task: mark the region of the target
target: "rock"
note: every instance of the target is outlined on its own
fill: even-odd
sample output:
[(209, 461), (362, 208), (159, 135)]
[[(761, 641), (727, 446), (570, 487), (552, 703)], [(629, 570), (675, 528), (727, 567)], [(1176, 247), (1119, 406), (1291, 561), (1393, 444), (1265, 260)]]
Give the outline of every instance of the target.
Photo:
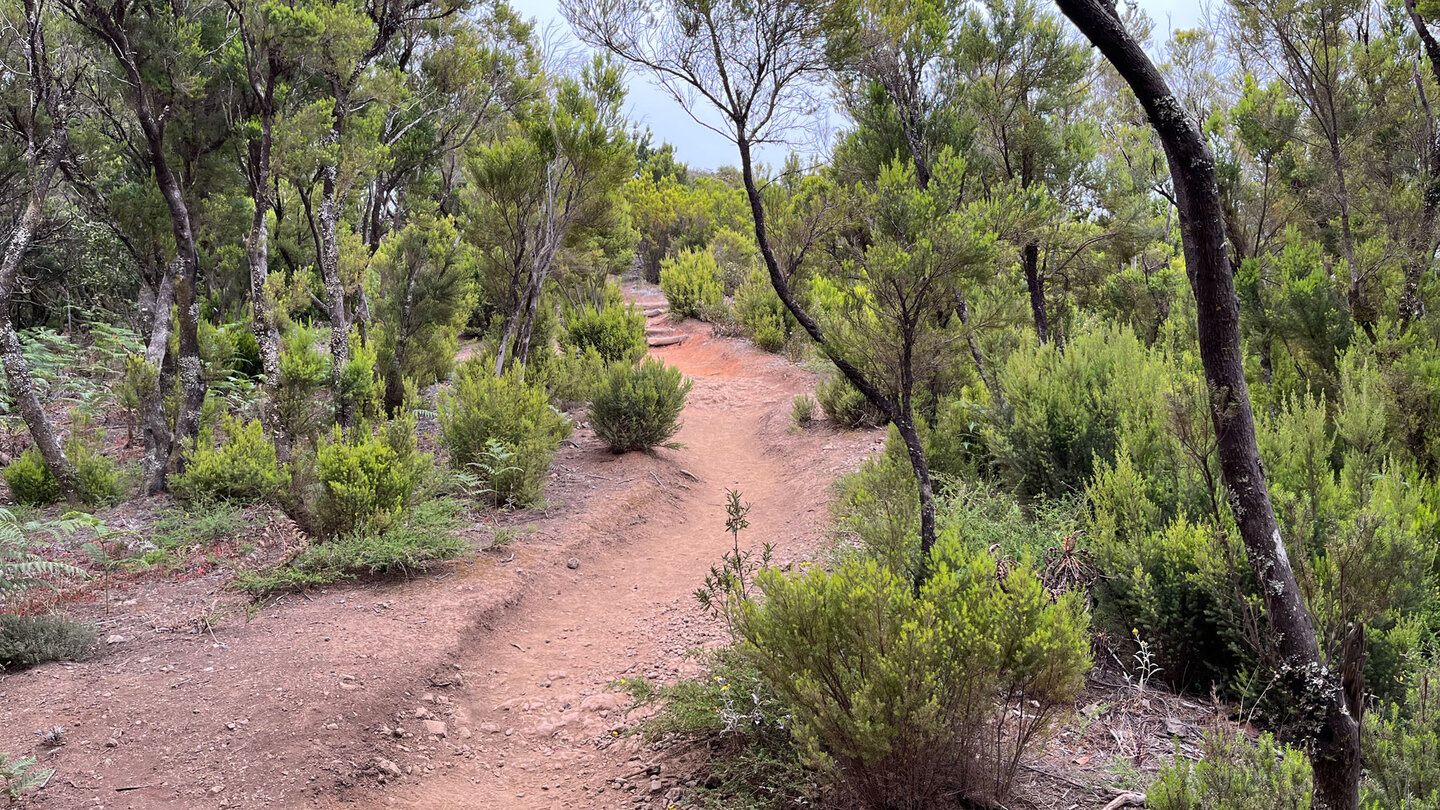
[(212, 794), (217, 794), (221, 793), (224, 789), (224, 785), (216, 785), (209, 788), (209, 792)]
[(504, 731), (504, 736), (512, 736), (515, 732), (514, 728), (506, 728)]
[(115, 634), (111, 634), (106, 637), (105, 642), (108, 645), (120, 644), (126, 641), (125, 637), (123, 635)]
[(664, 783), (658, 779), (652, 779), (649, 785), (649, 793), (653, 794), (657, 794), (664, 791)]
[(569, 558), (566, 564), (568, 569), (574, 570), (579, 568), (580, 564), (578, 558), (571, 557), (573, 558)]
[(382, 774), (393, 777), (401, 777), (402, 771), (398, 765), (391, 760), (381, 757), (376, 757), (374, 761), (375, 768)]
[(423, 723), (426, 733), (442, 738), (447, 735), (447, 726), (445, 722), (437, 720), (425, 720)]

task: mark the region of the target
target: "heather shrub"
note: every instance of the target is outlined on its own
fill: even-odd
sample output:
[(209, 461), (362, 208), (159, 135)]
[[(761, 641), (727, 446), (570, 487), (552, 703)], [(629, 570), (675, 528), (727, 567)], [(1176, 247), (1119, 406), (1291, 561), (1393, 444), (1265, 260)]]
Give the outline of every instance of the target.
[(885, 417), (866, 397), (845, 378), (837, 373), (817, 385), (816, 396), (828, 419), (839, 426), (851, 428), (876, 427), (887, 423)]
[(1369, 711), (1363, 716), (1362, 749), (1365, 759), (1365, 776), (1361, 786), (1362, 807), (1372, 810), (1399, 808), (1403, 810), (1435, 810), (1440, 807), (1440, 712), (1437, 673), (1432, 667), (1416, 674), (1399, 702)]
[(792, 577), (770, 568), (758, 575), (763, 598), (739, 603), (735, 611), (739, 650), (791, 713), (794, 733), (808, 760), (866, 806), (893, 808), (944, 808), (956, 799), (979, 803), (1003, 802), (1023, 757), (1045, 740), (1053, 722), (1077, 696), (1089, 665), (1086, 619), (1078, 600), (1068, 595), (1053, 602), (1029, 567), (1020, 565), (1001, 578), (987, 554), (966, 552), (951, 542), (937, 549), (932, 575), (916, 592), (912, 579), (871, 559), (852, 558), (841, 562), (833, 573), (816, 569)]
[(273, 393), (272, 402), (280, 428), (288, 436), (294, 439), (317, 437), (325, 411), (318, 395), (328, 385), (330, 374), (330, 360), (316, 348), (317, 334), (313, 329), (295, 326), (283, 337), (279, 362), (281, 378)]
[(1063, 352), (1052, 344), (1022, 348), (1010, 355), (1001, 372), (1000, 385), (1011, 408), (1013, 419), (992, 431), (991, 449), (1003, 477), (1025, 498), (1067, 495), (1084, 489), (1096, 463), (1111, 460), (1124, 439), (1139, 462), (1147, 466), (1161, 454), (1167, 417), (1165, 366), (1126, 328), (1104, 328), (1074, 336)]
[(289, 471), (279, 464), (275, 448), (258, 420), (244, 421), (224, 413), (218, 444), (215, 430), (209, 427), (202, 428), (197, 445), (186, 453), (186, 466), (184, 471), (170, 479), (172, 491), (179, 497), (191, 500), (206, 498), (258, 502), (272, 501), (281, 495), (289, 483)]
[(638, 365), (617, 365), (611, 369), (604, 384), (597, 393), (590, 407), (589, 420), (598, 437), (617, 453), (646, 449), (666, 443), (680, 428), (679, 417), (693, 383), (682, 375), (679, 370), (652, 358), (647, 358)]
[(584, 308), (567, 314), (560, 347), (567, 353), (584, 353), (593, 347), (606, 362), (633, 362), (643, 355), (647, 347), (645, 336), (645, 318), (637, 308), (616, 303), (603, 308)]
[(1146, 806), (1155, 810), (1308, 810), (1312, 805), (1312, 782), (1310, 765), (1302, 753), (1276, 743), (1272, 736), (1263, 733), (1253, 744), (1242, 732), (1216, 730), (1207, 734), (1202, 745), (1202, 759), (1192, 762), (1178, 756), (1163, 768), (1146, 793)]
[(723, 227), (712, 237), (709, 247), (710, 252), (714, 256), (718, 270), (718, 276), (726, 295), (734, 295), (761, 263), (761, 256), (753, 234), (739, 231), (729, 227)]
[(16, 503), (28, 506), (46, 506), (59, 500), (61, 492), (57, 481), (45, 464), (41, 454), (34, 446), (27, 448), (5, 468), (3, 476)]
[(372, 342), (367, 345), (361, 341), (357, 329), (352, 329), (349, 339), (349, 358), (341, 370), (340, 385), (337, 395), (337, 407), (342, 404), (348, 405), (354, 418), (374, 419), (380, 415), (385, 386), (384, 382), (376, 372), (380, 367), (376, 344)]
[(429, 472), (431, 456), (419, 453), (415, 433), (415, 416), (408, 412), (385, 424), (378, 433), (364, 420), (348, 433), (336, 426), (329, 437), (322, 440), (316, 450), (314, 472), (318, 485), (315, 516), (320, 533), (328, 537), (356, 534), (380, 534), (400, 525), (412, 503), (413, 496)]
[(543, 373), (528, 375), (539, 385), (543, 385), (551, 402), (563, 407), (588, 403), (603, 384), (606, 377), (607, 370), (611, 365), (594, 346), (587, 346), (582, 350), (567, 349), (546, 364)]
[(84, 659), (93, 649), (96, 639), (94, 626), (55, 615), (22, 616), (0, 612), (0, 671), (11, 671), (54, 661), (71, 661)]
[(808, 394), (802, 393), (794, 397), (792, 401), (791, 417), (794, 424), (800, 427), (807, 427), (815, 421), (818, 406), (816, 400)]
[[(472, 359), (463, 364), (457, 372), (452, 388), (439, 395), (438, 412), (443, 444), (449, 453), (452, 466), (462, 472), (485, 475), (484, 487), (497, 504), (529, 505), (540, 498), (551, 461), (561, 442), (569, 436), (572, 429), (571, 421), (551, 407), (544, 388), (527, 384), (517, 373), (509, 373), (499, 377), (482, 361)], [(476, 467), (492, 456), (492, 441), (499, 443), (509, 460), (498, 470), (487, 471)]]
[(671, 314), (676, 318), (701, 317), (706, 308), (715, 306), (723, 302), (724, 294), (721, 284), (717, 277), (719, 272), (713, 254), (704, 250), (687, 250), (672, 259), (666, 259), (662, 264), (660, 275), (660, 286), (668, 302)]
[(734, 308), (736, 316), (746, 334), (758, 345), (767, 351), (778, 352), (785, 346), (795, 325), (794, 320), (775, 291), (766, 272), (756, 268), (736, 291)]

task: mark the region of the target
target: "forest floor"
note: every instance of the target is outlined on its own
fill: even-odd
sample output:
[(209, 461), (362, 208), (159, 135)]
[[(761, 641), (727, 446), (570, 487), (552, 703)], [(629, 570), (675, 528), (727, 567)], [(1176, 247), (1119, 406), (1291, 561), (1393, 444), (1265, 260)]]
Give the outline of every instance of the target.
[[(707, 326), (693, 321), (671, 326), (689, 339), (651, 351), (695, 380), (675, 448), (615, 456), (582, 424), (556, 457), (544, 509), (505, 514), (469, 531), (481, 552), (410, 581), (367, 583), (285, 595), (256, 606), (227, 586), (224, 558), (176, 577), (120, 578), (92, 586), (93, 599), (68, 606), (71, 615), (98, 620), (103, 650), (87, 662), (47, 665), (0, 677), (0, 751), (36, 754), (56, 775), (24, 805), (37, 808), (363, 807), (526, 808), (672, 805), (684, 791), (672, 777), (639, 760), (639, 739), (625, 735), (629, 698), (611, 686), (637, 674), (664, 682), (699, 670), (689, 651), (720, 642), (723, 633), (699, 608), (692, 594), (732, 542), (724, 530), (726, 490), (736, 488), (753, 507), (742, 544), (775, 543), (781, 565), (812, 556), (825, 547), (831, 482), (882, 446), (884, 433), (790, 428), (790, 399), (814, 388), (814, 374), (743, 341), (713, 337)], [(275, 513), (247, 511), (248, 531), (233, 541), (282, 554), (294, 531)], [(108, 522), (142, 530), (166, 498), (101, 515)], [(617, 776), (644, 783), (631, 793), (612, 786)], [(664, 305), (653, 290), (639, 292), (642, 306)], [(502, 525), (514, 539), (500, 546), (490, 541)]]

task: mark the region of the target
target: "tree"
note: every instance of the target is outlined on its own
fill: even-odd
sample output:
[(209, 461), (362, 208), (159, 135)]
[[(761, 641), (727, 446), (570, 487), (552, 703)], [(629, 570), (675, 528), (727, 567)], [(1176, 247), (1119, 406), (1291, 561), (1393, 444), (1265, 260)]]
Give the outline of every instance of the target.
[(473, 292), (475, 269), (471, 248), (463, 243), (452, 221), (422, 215), (383, 241), (371, 265), (370, 283), (376, 321), (378, 370), (385, 384), (384, 405), (391, 415), (404, 405), (405, 381), (410, 379), (423, 388), (448, 375), (458, 346), (458, 334), (474, 305)]
[[(935, 508), (927, 461), (913, 411), (852, 361), (797, 298), (790, 282), (811, 246), (797, 246), (782, 257), (776, 249), (754, 153), (757, 146), (781, 142), (818, 103), (822, 85), (836, 59), (857, 44), (845, 21), (846, 3), (829, 0), (668, 0), (658, 4), (635, 0), (620, 0), (602, 5), (566, 0), (561, 10), (586, 42), (650, 71), (691, 115), (735, 144), (741, 163), (741, 174), (758, 247), (773, 288), (785, 306), (846, 379), (894, 424), (904, 441), (918, 482), (921, 521), (919, 581), (935, 541)], [(901, 373), (913, 378), (911, 368)]]
[[(15, 401), (45, 463), (67, 499), (75, 503), (80, 496), (76, 473), (39, 399), (14, 326), (12, 301), (21, 267), (43, 224), (46, 203), (59, 175), (59, 168), (70, 152), (68, 118), (73, 96), (73, 81), (67, 86), (66, 77), (58, 75), (46, 31), (53, 20), (45, 9), (43, 0), (24, 0), (23, 21), (7, 21), (5, 28), (25, 31), (20, 49), (25, 69), (23, 76), (12, 74), (17, 81), (1, 87), (11, 125), (6, 135), (18, 139), (24, 161), (25, 183), (29, 192), (18, 221), (14, 224), (0, 260), (0, 354), (10, 395)], [(69, 67), (62, 61), (60, 68)]]
[(625, 133), (621, 112), (625, 92), (619, 68), (598, 56), (583, 68), (580, 78), (559, 78), (545, 104), (538, 103), (508, 139), (475, 150), (467, 163), (477, 216), (469, 233), (482, 252), (498, 258), (491, 269), (504, 280), (498, 286), (500, 311), (503, 315), (495, 365), (496, 374), (502, 374), (512, 359), (522, 367), (527, 360), (541, 298), (562, 251), (594, 234), (621, 226), (621, 188), (634, 171), (634, 150)]
[[(202, 65), (204, 58), (201, 18), (213, 10), (203, 6), (182, 8), (179, 20), (159, 8), (122, 1), (108, 5), (94, 0), (61, 0), (66, 13), (106, 51), (118, 69), (120, 86), (142, 133), (149, 163), (169, 217), (175, 253), (172, 278), (178, 335), (176, 369), (182, 398), (172, 434), (165, 421), (161, 369), (154, 356), (155, 334), (146, 357), (158, 381), (146, 398), (147, 452), (144, 460), (146, 487), (151, 493), (165, 489), (169, 465), (183, 466), (183, 449), (195, 441), (200, 428), (200, 411), (207, 389), (202, 371), (198, 333), (200, 311), (197, 291), (199, 259), (189, 200), (173, 163), (167, 132), (181, 90), (203, 88)], [(157, 300), (157, 311), (166, 302)]]
[(1268, 492), (1258, 447), (1241, 352), (1239, 303), (1235, 290), (1214, 160), (1198, 123), (1188, 115), (1137, 41), (1129, 34), (1113, 6), (1101, 0), (1057, 0), (1062, 11), (1100, 51), (1132, 89), (1164, 146), (1174, 186), (1187, 268), (1197, 307), (1199, 350), (1210, 397), (1209, 407), (1220, 463), (1242, 539), (1280, 649), (1282, 677), (1303, 705), (1313, 709), (1315, 725), (1311, 740), (1317, 803), (1330, 810), (1357, 810), (1359, 804), (1361, 700), (1325, 666), (1307, 607), (1288, 558)]

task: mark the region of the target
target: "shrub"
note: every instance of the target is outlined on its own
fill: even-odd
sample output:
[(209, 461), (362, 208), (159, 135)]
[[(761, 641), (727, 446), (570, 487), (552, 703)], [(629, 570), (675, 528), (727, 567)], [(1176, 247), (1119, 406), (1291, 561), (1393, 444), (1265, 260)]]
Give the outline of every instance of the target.
[(380, 367), (376, 346), (373, 342), (367, 345), (360, 340), (358, 329), (352, 329), (349, 338), (349, 358), (341, 370), (340, 388), (337, 394), (337, 406), (342, 403), (347, 404), (354, 418), (374, 418), (379, 416), (384, 392), (384, 382), (376, 373)]
[(438, 410), (442, 439), (450, 455), (452, 466), (459, 471), (484, 473), (474, 465), (484, 463), (491, 454), (490, 445), (492, 440), (500, 443), (509, 459), (505, 467), (486, 476), (485, 487), (497, 505), (528, 505), (539, 499), (554, 454), (573, 429), (570, 421), (550, 406), (543, 388), (528, 385), (513, 371), (497, 378), (482, 361), (469, 360), (458, 370), (452, 389), (439, 395)]
[(1002, 802), (1023, 756), (1046, 737), (1053, 719), (1075, 699), (1088, 666), (1085, 613), (1072, 595), (1052, 602), (1028, 566), (1018, 566), (1001, 579), (987, 554), (966, 552), (953, 543), (938, 547), (931, 578), (916, 592), (911, 580), (872, 560), (853, 558), (841, 562), (833, 573), (815, 569), (791, 578), (769, 568), (757, 579), (764, 599), (741, 602), (736, 609), (740, 651), (758, 669), (764, 682), (786, 704), (809, 761), (836, 777), (841, 786), (870, 807), (921, 808), (945, 806), (955, 797), (976, 802)]
[(68, 661), (81, 660), (92, 651), (96, 640), (95, 630), (92, 625), (53, 615), (24, 616), (0, 613), (0, 670), (15, 670), (53, 661)]
[(765, 271), (757, 269), (752, 272), (735, 294), (735, 314), (745, 331), (757, 345), (769, 352), (778, 352), (785, 346), (795, 325), (793, 319), (776, 293)]
[[(119, 496), (121, 489), (119, 476), (112, 463), (98, 451), (104, 439), (91, 426), (88, 417), (75, 413), (72, 419), (72, 436), (64, 443), (64, 452), (75, 473), (80, 499), (85, 503), (93, 505), (106, 503)], [(57, 480), (46, 465), (38, 450), (31, 445), (4, 469), (3, 476), (17, 503), (30, 506), (44, 506), (56, 502), (62, 494)]]
[(289, 470), (278, 463), (276, 450), (259, 421), (243, 422), (238, 418), (225, 413), (222, 423), (222, 438), (217, 446), (212, 428), (203, 428), (195, 449), (186, 452), (186, 469), (171, 479), (172, 491), (179, 497), (191, 500), (207, 498), (255, 502), (273, 501), (284, 491), (289, 482)]
[(840, 426), (852, 428), (874, 427), (882, 425), (887, 421), (881, 412), (856, 388), (843, 376), (836, 374), (817, 385), (816, 395), (829, 420)]
[(712, 253), (702, 250), (687, 250), (672, 259), (663, 261), (660, 276), (660, 286), (668, 302), (671, 314), (677, 318), (700, 317), (705, 308), (717, 305), (723, 301), (723, 290), (717, 276), (719, 271)]
[(548, 394), (550, 401), (562, 407), (589, 402), (603, 384), (610, 365), (594, 346), (587, 346), (583, 351), (567, 350), (556, 356), (545, 368), (543, 374), (532, 374), (531, 378), (543, 385)]
[(1440, 711), (1436, 705), (1437, 670), (1429, 669), (1418, 673), (1401, 702), (1364, 714), (1362, 748), (1365, 759), (1365, 778), (1362, 782), (1362, 807), (1380, 810), (1399, 808), (1406, 810), (1433, 810), (1440, 807)]
[(898, 433), (892, 426), (883, 452), (867, 458), (856, 471), (837, 480), (837, 495), (832, 507), (837, 528), (849, 535), (864, 552), (895, 571), (911, 575), (918, 564), (919, 526), (918, 491), (914, 471)]
[(233, 583), (241, 589), (262, 595), (278, 591), (327, 584), (363, 576), (381, 576), (418, 573), (441, 561), (458, 557), (470, 547), (465, 539), (457, 535), (459, 504), (452, 499), (438, 499), (417, 505), (410, 521), (373, 534), (356, 533), (343, 536), (326, 543), (311, 545), (287, 565), (259, 572), (241, 572)]
[(793, 397), (791, 416), (793, 422), (800, 427), (807, 427), (815, 421), (817, 408), (817, 402), (811, 395), (802, 393)]
[(1193, 763), (1179, 757), (1163, 768), (1146, 794), (1146, 806), (1155, 810), (1308, 810), (1311, 806), (1311, 768), (1302, 753), (1276, 743), (1271, 735), (1263, 734), (1253, 745), (1242, 733), (1217, 730), (1206, 735), (1203, 745), (1203, 759)]
[(419, 453), (414, 432), (414, 415), (408, 414), (388, 423), (378, 434), (364, 421), (347, 435), (336, 425), (329, 440), (322, 441), (316, 451), (315, 470), (319, 485), (316, 516), (320, 532), (328, 537), (356, 534), (380, 534), (400, 524), (427, 470), (430, 457)]
[(1063, 352), (1051, 344), (1018, 350), (1006, 361), (999, 381), (1014, 418), (993, 434), (992, 448), (1003, 474), (1024, 498), (1065, 495), (1084, 489), (1096, 463), (1111, 460), (1123, 439), (1137, 459), (1146, 468), (1156, 461), (1167, 420), (1165, 367), (1128, 329), (1112, 328), (1074, 336)]
[(58, 501), (61, 495), (58, 482), (46, 465), (38, 450), (33, 446), (27, 448), (5, 468), (3, 476), (16, 503), (28, 506), (45, 506)]
[(323, 411), (317, 395), (328, 383), (330, 372), (330, 361), (316, 349), (317, 336), (313, 330), (297, 326), (291, 329), (282, 342), (280, 361), (281, 380), (274, 394), (273, 402), (280, 428), (288, 436), (294, 439), (317, 437)]
[(577, 352), (582, 354), (588, 349), (594, 348), (606, 362), (633, 362), (645, 353), (647, 346), (645, 334), (645, 318), (639, 310), (632, 306), (612, 305), (602, 309), (582, 309), (567, 315), (560, 347), (568, 353)]
[(653, 358), (646, 358), (639, 366), (617, 365), (611, 369), (604, 385), (596, 395), (589, 411), (589, 420), (597, 435), (616, 453), (647, 449), (667, 442), (681, 427), (678, 419), (694, 382), (683, 377), (679, 370)]
[(734, 295), (760, 264), (761, 256), (753, 234), (741, 232), (725, 226), (715, 234), (710, 243), (709, 249), (717, 264), (718, 276), (726, 295)]

